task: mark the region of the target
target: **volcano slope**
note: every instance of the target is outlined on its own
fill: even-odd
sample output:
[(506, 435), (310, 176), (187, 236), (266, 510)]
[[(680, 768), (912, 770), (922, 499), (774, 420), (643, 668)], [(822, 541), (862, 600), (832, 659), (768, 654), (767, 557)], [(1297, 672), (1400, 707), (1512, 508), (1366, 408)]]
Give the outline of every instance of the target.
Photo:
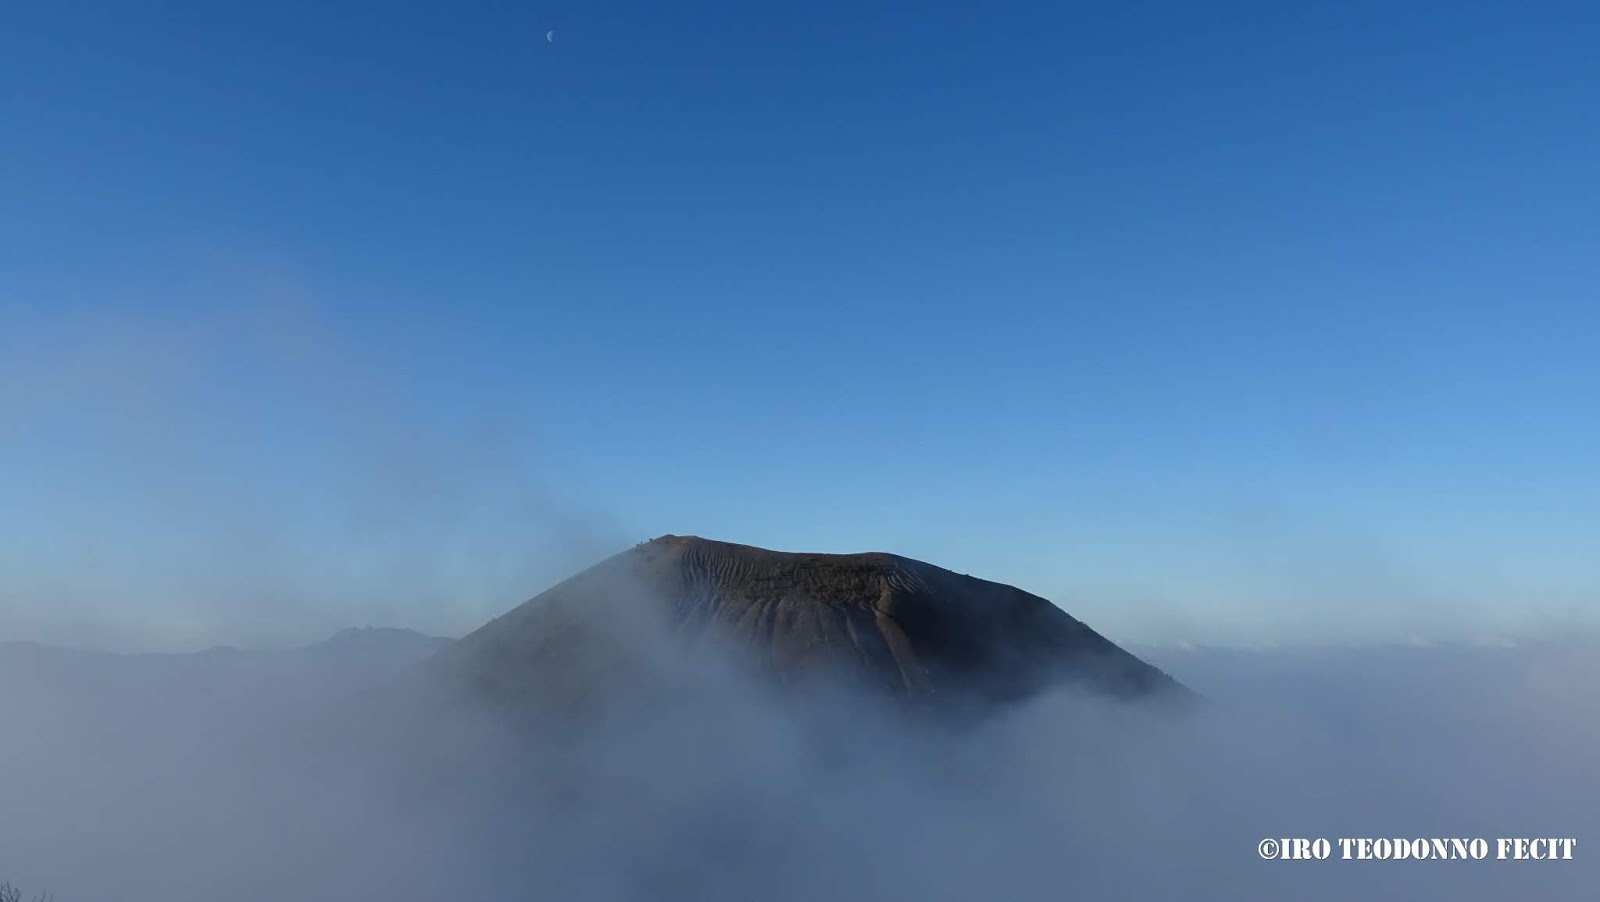
[(899, 708), (965, 717), (995, 709), (1054, 685), (1067, 684), (1118, 698), (1188, 698), (1188, 690), (1039, 596), (892, 554), (788, 553), (688, 536), (669, 535), (638, 545), (568, 579), (465, 637), (436, 657), (432, 663), (454, 683), (470, 685), (477, 695), (511, 703), (524, 710), (577, 710), (618, 690), (674, 691), (683, 670), (671, 661), (737, 661), (741, 668), (776, 686), (828, 685), (890, 702)]

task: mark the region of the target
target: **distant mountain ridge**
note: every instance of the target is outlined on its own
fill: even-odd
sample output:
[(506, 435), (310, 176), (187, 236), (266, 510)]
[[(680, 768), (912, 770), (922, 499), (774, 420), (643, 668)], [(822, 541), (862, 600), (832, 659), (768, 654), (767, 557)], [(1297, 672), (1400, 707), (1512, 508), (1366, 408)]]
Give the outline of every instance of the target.
[(218, 728), (230, 723), (243, 730), (273, 713), (286, 714), (386, 683), (411, 670), (453, 641), (402, 629), (346, 629), (325, 640), (292, 648), (245, 650), (224, 646), (183, 653), (113, 653), (64, 648), (26, 641), (0, 642), (0, 684), (27, 688), (22, 692), (0, 694), (0, 722), (21, 730), (56, 711), (99, 711), (101, 722), (81, 726), (89, 736), (135, 714), (143, 722), (192, 719), (200, 711)]
[(293, 654), (338, 649), (363, 649), (401, 653), (410, 652), (421, 654), (436, 652), (453, 643), (455, 639), (433, 636), (406, 628), (362, 626), (344, 628), (325, 639), (297, 646), (257, 648), (243, 648), (231, 645), (218, 645), (192, 651), (166, 652), (133, 651), (127, 652), (91, 650), (26, 640), (0, 641), (0, 650), (10, 650), (19, 653), (77, 655), (83, 656), (180, 658), (195, 656), (260, 655)]
[(324, 641), (305, 646), (301, 649), (330, 648), (379, 648), (397, 651), (410, 650), (420, 653), (436, 652), (451, 645), (455, 640), (450, 638), (433, 636), (405, 628), (364, 626), (343, 628)]

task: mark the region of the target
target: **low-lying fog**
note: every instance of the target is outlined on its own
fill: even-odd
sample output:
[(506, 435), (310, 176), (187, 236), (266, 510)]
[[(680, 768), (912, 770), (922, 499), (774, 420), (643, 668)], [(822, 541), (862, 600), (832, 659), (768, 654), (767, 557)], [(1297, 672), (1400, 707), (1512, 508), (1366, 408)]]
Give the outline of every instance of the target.
[[(182, 656), (107, 656), (20, 645), (0, 646), (0, 879), (65, 902), (246, 899), (885, 900), (1594, 899), (1600, 851), (1600, 730), (1593, 637), (1489, 647), (1137, 651), (1209, 699), (1189, 716), (1114, 706), (1063, 691), (1013, 710), (981, 730), (956, 737), (890, 728), (871, 706), (831, 707), (824, 722), (795, 718), (703, 659), (662, 673), (683, 698), (627, 708), (554, 745), (520, 736), (485, 712), (441, 707), (413, 688), (417, 663), (435, 645), (399, 632), (354, 634), (311, 648), (277, 653), (222, 651)], [(1343, 861), (1261, 861), (1256, 844), (1269, 837), (1541, 837), (1576, 837), (1572, 861)], [(404, 729), (352, 727), (399, 697), (409, 699)]]

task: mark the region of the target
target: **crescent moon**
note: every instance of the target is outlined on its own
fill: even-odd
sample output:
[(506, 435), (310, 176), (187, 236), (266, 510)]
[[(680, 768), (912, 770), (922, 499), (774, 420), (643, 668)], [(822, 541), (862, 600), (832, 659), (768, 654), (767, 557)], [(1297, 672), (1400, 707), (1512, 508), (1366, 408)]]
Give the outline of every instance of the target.
[(546, 36), (547, 42), (553, 42), (554, 38), (555, 30), (551, 30), (547, 31)]

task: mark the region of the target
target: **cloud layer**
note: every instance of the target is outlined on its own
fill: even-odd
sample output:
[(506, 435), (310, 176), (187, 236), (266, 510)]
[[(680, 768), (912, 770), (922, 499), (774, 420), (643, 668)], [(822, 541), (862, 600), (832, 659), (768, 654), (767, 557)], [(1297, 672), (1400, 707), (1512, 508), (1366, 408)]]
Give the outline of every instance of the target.
[[(0, 877), (76, 899), (553, 897), (591, 900), (1034, 899), (1581, 899), (1597, 873), (1585, 852), (1597, 822), (1595, 643), (1585, 639), (1515, 648), (1304, 649), (1274, 652), (1171, 651), (1155, 661), (1209, 696), (1203, 709), (1183, 718), (1061, 691), (1009, 711), (978, 731), (955, 734), (907, 726), (866, 701), (827, 696), (779, 705), (716, 659), (675, 657), (668, 644), (632, 629), (662, 691), (559, 736), (528, 732), (496, 713), (433, 698), (409, 682), (307, 679), (303, 665), (285, 661), (240, 680), (218, 680), (218, 662), (141, 659), (154, 676), (118, 680), (130, 659), (84, 658), (2, 684), (9, 738), (0, 765)], [(1261, 861), (1255, 847), (1263, 837), (1577, 837), (1576, 860), (1565, 862)]]

